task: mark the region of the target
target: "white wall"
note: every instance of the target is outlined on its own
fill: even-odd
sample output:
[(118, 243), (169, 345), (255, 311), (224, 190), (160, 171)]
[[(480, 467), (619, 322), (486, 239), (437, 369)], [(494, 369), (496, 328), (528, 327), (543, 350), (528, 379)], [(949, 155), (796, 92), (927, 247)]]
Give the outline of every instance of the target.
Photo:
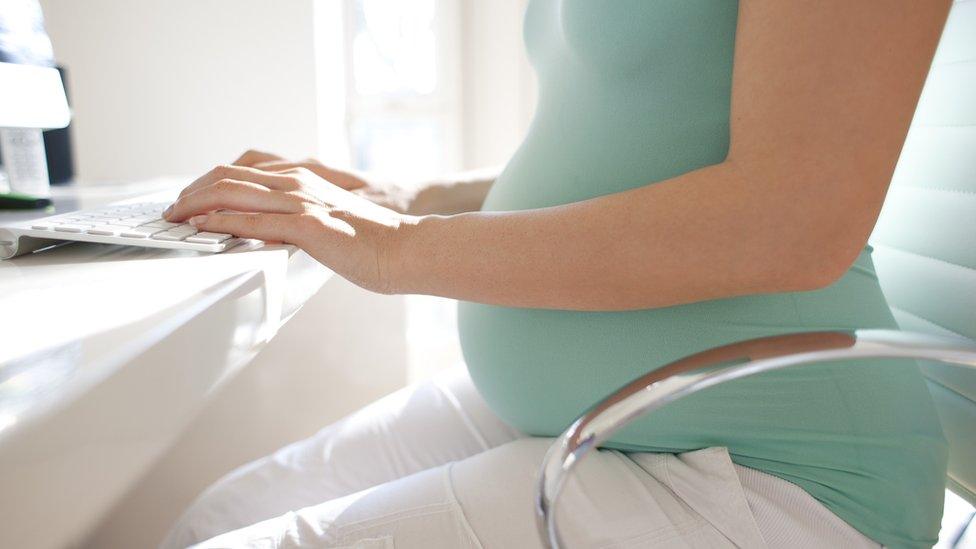
[(140, 179), (166, 174), (198, 174), (217, 163), (230, 161), (247, 147), (258, 147), (304, 157), (317, 152), (319, 134), (316, 96), (313, 0), (41, 0), (57, 59), (68, 68), (75, 115), (73, 131), (80, 179), (88, 180)]
[[(196, 175), (217, 163), (229, 161), (246, 148), (262, 148), (295, 157), (318, 155), (343, 164), (348, 157), (342, 139), (344, 72), (341, 67), (340, 0), (41, 0), (57, 59), (68, 68), (74, 114), (73, 133), (80, 179), (88, 181), (139, 179), (165, 174)], [(535, 102), (535, 82), (523, 50), (521, 26), (526, 0), (448, 0), (459, 2), (461, 42), (462, 121), (462, 165), (468, 168), (504, 164), (525, 133)]]

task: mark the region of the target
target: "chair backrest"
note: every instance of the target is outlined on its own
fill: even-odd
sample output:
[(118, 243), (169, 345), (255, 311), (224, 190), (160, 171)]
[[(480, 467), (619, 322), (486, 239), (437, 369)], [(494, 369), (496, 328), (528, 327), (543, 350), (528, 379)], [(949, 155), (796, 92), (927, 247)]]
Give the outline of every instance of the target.
[[(953, 333), (976, 339), (976, 0), (955, 0), (901, 156), (880, 219), (871, 240), (874, 260), (883, 290), (902, 329), (922, 332)], [(931, 363), (921, 362), (950, 444), (948, 488), (976, 505), (976, 371)]]

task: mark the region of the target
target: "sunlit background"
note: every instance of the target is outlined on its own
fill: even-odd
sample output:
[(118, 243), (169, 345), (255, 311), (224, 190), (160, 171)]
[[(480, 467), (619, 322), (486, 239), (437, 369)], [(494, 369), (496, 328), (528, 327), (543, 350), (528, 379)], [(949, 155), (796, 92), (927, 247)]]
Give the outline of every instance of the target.
[(356, 0), (350, 3), (350, 22), (351, 82), (349, 99), (350, 139), (356, 168), (413, 176), (427, 176), (460, 168), (458, 119), (456, 115), (460, 107), (456, 69), (456, 36), (446, 24), (451, 15), (443, 1), (441, 6), (433, 0), (402, 2), (391, 0)]
[[(388, 176), (420, 180), (461, 169), (464, 163), (461, 157), (461, 91), (457, 3), (443, 1), (351, 0), (347, 14), (350, 60), (348, 95), (349, 142), (354, 167)], [(406, 300), (406, 334), (409, 352), (410, 376), (416, 379), (458, 363), (462, 360), (456, 338), (456, 306), (452, 300), (410, 295)]]
[[(346, 24), (348, 60), (347, 113), (349, 143), (354, 167), (392, 178), (419, 180), (478, 166), (463, 157), (464, 147), (462, 39), (460, 15), (461, 3), (447, 0), (351, 0), (346, 3)], [(456, 337), (455, 303), (450, 300), (410, 295), (406, 300), (410, 376), (416, 379), (459, 363), (461, 359)], [(517, 116), (525, 115), (518, 104), (509, 105)], [(518, 20), (504, 22), (509, 29), (518, 27)], [(515, 72), (507, 77), (517, 80), (526, 74)], [(508, 141), (498, 152), (513, 146), (515, 141)], [(466, 68), (469, 74), (479, 69), (475, 66)], [(500, 154), (494, 162), (504, 162), (504, 155)], [(523, 94), (531, 93), (523, 81)]]

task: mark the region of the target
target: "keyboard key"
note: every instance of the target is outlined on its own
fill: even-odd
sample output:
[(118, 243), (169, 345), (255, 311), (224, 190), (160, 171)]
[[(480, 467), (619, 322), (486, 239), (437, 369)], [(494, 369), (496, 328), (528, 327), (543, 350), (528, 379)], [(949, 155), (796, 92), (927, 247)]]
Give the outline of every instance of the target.
[(197, 230), (191, 226), (187, 225), (181, 225), (177, 227), (151, 236), (153, 239), (169, 241), (181, 241), (197, 233)]
[(130, 227), (137, 227), (146, 224), (144, 220), (137, 218), (123, 218), (125, 219), (120, 219), (114, 222), (113, 224)]
[(124, 231), (128, 230), (129, 227), (114, 225), (99, 225), (87, 230), (88, 234), (108, 236), (119, 236)]
[(157, 227), (165, 229), (169, 229), (180, 226), (180, 224), (168, 222), (161, 219), (157, 219), (145, 224), (144, 226)]
[(177, 234), (166, 232), (162, 232), (153, 235), (150, 237), (154, 240), (167, 241), (182, 241), (189, 235), (181, 234)]
[(166, 232), (172, 233), (176, 233), (181, 234), (185, 236), (193, 235), (199, 232), (196, 228), (188, 224), (182, 224), (170, 229)]
[(201, 232), (186, 238), (185, 241), (188, 242), (208, 244), (217, 244), (233, 236), (229, 234), (206, 232)]
[(92, 226), (88, 224), (82, 224), (64, 223), (57, 225), (54, 229), (55, 231), (64, 232), (77, 233), (81, 233), (86, 231)]
[(120, 233), (120, 236), (128, 238), (148, 238), (154, 234), (163, 231), (163, 229), (152, 227), (134, 227), (128, 228)]
[(152, 222), (161, 219), (157, 216), (151, 215), (140, 215), (132, 218), (128, 218), (127, 221), (139, 221), (139, 224), (143, 224)]
[(42, 222), (37, 222), (31, 225), (31, 229), (44, 230), (53, 230), (58, 224), (57, 222), (47, 221), (40, 221)]

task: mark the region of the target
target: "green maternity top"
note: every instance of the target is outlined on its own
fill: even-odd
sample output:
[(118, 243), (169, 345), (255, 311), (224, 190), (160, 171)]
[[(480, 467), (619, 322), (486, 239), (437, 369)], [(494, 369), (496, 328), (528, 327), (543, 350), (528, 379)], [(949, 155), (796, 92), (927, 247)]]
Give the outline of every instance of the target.
[[(525, 41), (539, 80), (539, 105), (527, 137), (490, 191), (484, 210), (515, 210), (559, 205), (638, 187), (723, 161), (728, 151), (731, 79), (738, 3), (731, 0), (531, 0), (525, 19)], [(928, 547), (937, 541), (942, 505), (947, 450), (934, 408), (915, 363), (879, 360), (874, 363), (831, 364), (763, 374), (705, 390), (640, 421), (615, 438), (610, 446), (629, 451), (680, 452), (714, 446), (728, 447), (734, 461), (797, 484), (866, 536), (892, 547)], [(459, 309), (460, 338), (470, 374), (486, 401), (502, 418), (529, 434), (555, 436), (590, 405), (635, 377), (689, 353), (748, 338), (804, 330), (896, 327), (876, 279), (868, 247), (841, 280), (820, 291), (750, 296), (656, 309), (624, 312), (582, 312), (522, 309), (462, 303)]]

